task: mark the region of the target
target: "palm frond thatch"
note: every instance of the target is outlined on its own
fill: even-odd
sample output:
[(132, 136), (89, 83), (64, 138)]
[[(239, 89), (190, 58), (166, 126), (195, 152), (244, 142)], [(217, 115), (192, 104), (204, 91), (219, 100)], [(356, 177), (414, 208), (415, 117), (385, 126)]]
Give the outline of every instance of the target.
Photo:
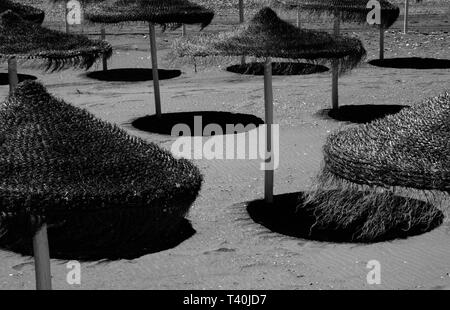
[[(324, 165), (315, 182), (309, 201), (316, 204), (317, 223), (321, 226), (336, 225), (343, 227), (353, 225), (357, 219), (366, 218), (365, 222), (359, 224), (361, 228), (355, 234), (355, 238), (363, 241), (374, 240), (385, 232), (391, 224), (397, 222), (400, 216), (405, 219), (409, 219), (410, 226), (428, 224), (431, 228), (442, 216), (441, 209), (445, 209), (450, 192), (450, 91), (439, 96), (428, 99), (415, 107), (402, 109), (399, 113), (371, 123), (343, 130), (331, 135), (324, 148)], [(426, 200), (439, 209), (420, 209), (414, 199)], [(395, 193), (407, 198), (400, 207), (394, 201)]]
[[(339, 11), (341, 20), (345, 22), (350, 22), (363, 24), (367, 22), (367, 16), (372, 9), (366, 7), (368, 2), (367, 0), (274, 0), (281, 6), (288, 9), (300, 10), (307, 13), (317, 15), (325, 14), (330, 15), (334, 14), (335, 10)], [(392, 26), (398, 18), (400, 11), (399, 7), (385, 0), (378, 0), (381, 6), (381, 22), (384, 28), (386, 29)]]
[(85, 18), (91, 22), (104, 23), (136, 22), (140, 21), (154, 23), (166, 27), (175, 28), (179, 27), (183, 24), (199, 24), (203, 28), (210, 24), (214, 16), (214, 12), (211, 10), (187, 0), (102, 0), (98, 1), (86, 0)]
[(364, 59), (366, 52), (361, 42), (357, 39), (345, 37), (334, 37), (327, 33), (313, 30), (300, 29), (280, 19), (272, 9), (266, 7), (260, 11), (247, 23), (234, 31), (217, 35), (204, 35), (188, 38), (181, 38), (174, 41), (173, 49), (179, 57), (237, 56), (269, 57), (290, 59), (294, 60), (301, 59), (313, 62), (320, 63), (335, 60), (339, 62), (341, 73), (352, 69)]
[(67, 34), (45, 28), (24, 20), (17, 14), (9, 10), (0, 15), (0, 60), (5, 61), (10, 57), (14, 56), (25, 61), (36, 59), (42, 61), (44, 69), (53, 71), (64, 69), (70, 67), (75, 67), (88, 69), (103, 55), (110, 57), (112, 53), (112, 49), (111, 45), (103, 41), (95, 40), (91, 40), (84, 36), (72, 34)]
[(8, 10), (11, 10), (22, 17), (24, 19), (36, 23), (41, 24), (44, 20), (45, 16), (45, 12), (37, 8), (31, 6), (25, 5), (8, 0), (0, 0), (0, 14)]
[(162, 149), (155, 144), (128, 135), (124, 130), (97, 119), (90, 113), (66, 103), (50, 95), (39, 82), (28, 81), (18, 85), (17, 89), (4, 102), (0, 111), (0, 135), (1, 139), (0, 158), (0, 214), (21, 213), (44, 215), (53, 212), (65, 213), (101, 210), (135, 208), (154, 208), (162, 212), (184, 215), (187, 208), (179, 208), (179, 204), (194, 201), (201, 187), (202, 177), (198, 169), (188, 161), (183, 159), (177, 160), (169, 152)]

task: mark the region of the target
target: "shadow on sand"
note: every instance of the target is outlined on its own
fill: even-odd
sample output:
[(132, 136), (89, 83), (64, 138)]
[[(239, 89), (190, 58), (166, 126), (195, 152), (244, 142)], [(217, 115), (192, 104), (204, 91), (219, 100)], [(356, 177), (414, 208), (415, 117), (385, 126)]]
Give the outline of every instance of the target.
[[(19, 83), (28, 80), (36, 80), (37, 78), (36, 76), (24, 74), (18, 74)], [(9, 82), (8, 73), (0, 73), (0, 85), (9, 85)]]
[[(345, 229), (335, 227), (331, 224), (326, 229), (322, 227), (315, 227), (316, 219), (314, 215), (314, 205), (305, 205), (305, 199), (306, 195), (303, 191), (275, 196), (273, 205), (267, 205), (264, 200), (260, 200), (252, 201), (247, 204), (247, 210), (253, 221), (261, 225), (274, 232), (287, 236), (318, 241), (335, 242), (354, 242), (352, 238), (354, 234), (360, 227), (362, 222), (368, 219), (358, 219), (351, 225)], [(409, 223), (406, 221), (397, 225), (396, 229), (387, 232), (374, 242), (384, 241), (416, 235), (432, 230), (442, 223), (443, 214), (441, 213), (442, 217), (438, 217), (438, 219), (434, 225), (423, 227), (409, 227)], [(396, 196), (399, 200), (399, 204), (403, 202), (404, 198)], [(426, 207), (434, 208), (431, 204)], [(426, 202), (422, 203), (426, 206)]]
[[(126, 68), (122, 69), (112, 69), (104, 71), (95, 71), (86, 73), (85, 76), (88, 78), (102, 81), (117, 82), (130, 82), (149, 81), (153, 81), (152, 69), (133, 68)], [(178, 77), (182, 74), (180, 70), (169, 70), (159, 69), (158, 71), (160, 80), (170, 79)]]
[(409, 58), (393, 58), (381, 60), (379, 59), (369, 61), (369, 65), (370, 64), (374, 66), (386, 68), (409, 69), (450, 69), (450, 59), (421, 58), (417, 57), (411, 57)]
[(398, 113), (403, 109), (410, 106), (400, 105), (348, 105), (339, 107), (340, 108), (336, 110), (330, 109), (323, 109), (317, 112), (316, 116), (323, 119), (330, 119), (338, 121), (346, 122), (355, 123), (359, 124), (368, 123), (381, 118)]
[[(145, 255), (162, 251), (173, 248), (194, 235), (196, 232), (189, 221), (180, 216), (161, 214), (139, 210), (130, 212), (128, 207), (126, 212), (81, 212), (70, 216), (54, 214), (48, 219), (48, 232), (50, 256), (55, 259), (89, 261), (126, 259), (131, 260)], [(32, 256), (32, 236), (29, 216), (19, 216), (2, 221), (2, 228), (5, 232), (0, 235), (0, 248), (28, 256)]]
[[(273, 62), (272, 65), (272, 75), (278, 76), (287, 75), (305, 75), (317, 73), (322, 73), (330, 70), (326, 67), (321, 65), (317, 65), (305, 63), (287, 62)], [(250, 75), (256, 75), (260, 76), (264, 75), (264, 63), (251, 62), (244, 65), (239, 64), (230, 66), (226, 68), (226, 71), (239, 74)]]
[[(172, 135), (173, 128), (177, 125), (184, 124), (188, 126), (191, 134), (191, 136), (209, 136), (211, 135), (203, 132), (206, 126), (213, 124), (219, 125), (222, 129), (221, 133), (215, 133), (218, 134), (234, 134), (246, 132), (264, 124), (264, 121), (260, 118), (253, 115), (237, 113), (214, 111), (198, 111), (196, 112), (165, 113), (159, 118), (155, 115), (151, 115), (136, 119), (131, 123), (133, 127), (139, 130), (154, 133), (165, 135)], [(229, 132), (226, 127), (230, 125), (235, 126), (233, 132)]]

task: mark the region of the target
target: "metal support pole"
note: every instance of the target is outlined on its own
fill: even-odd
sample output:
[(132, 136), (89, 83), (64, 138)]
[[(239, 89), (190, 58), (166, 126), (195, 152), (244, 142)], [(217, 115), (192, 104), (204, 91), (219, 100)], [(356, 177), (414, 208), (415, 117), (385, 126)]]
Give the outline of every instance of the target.
[[(264, 69), (264, 87), (265, 109), (265, 123), (267, 127), (266, 145), (266, 149), (270, 156), (270, 160), (273, 161), (272, 136), (273, 114), (273, 99), (272, 76), (272, 63), (270, 58), (267, 58), (265, 62)], [(273, 203), (274, 174), (274, 169), (266, 166), (265, 175), (265, 201), (268, 205)]]
[(158, 118), (161, 117), (161, 101), (160, 92), (159, 79), (158, 68), (157, 55), (156, 40), (155, 25), (152, 23), (149, 24), (150, 39), (151, 57), (152, 63), (152, 67), (153, 81), (154, 89), (155, 105), (156, 115)]
[(50, 260), (48, 239), (47, 232), (47, 226), (45, 223), (41, 223), (41, 220), (37, 217), (32, 216), (32, 224), (36, 230), (36, 231), (33, 237), (33, 252), (35, 264), (36, 288), (38, 290), (52, 290), (51, 277)]
[(16, 57), (10, 57), (8, 60), (8, 71), (9, 87), (10, 93), (14, 91), (18, 84), (18, 83), (17, 62)]

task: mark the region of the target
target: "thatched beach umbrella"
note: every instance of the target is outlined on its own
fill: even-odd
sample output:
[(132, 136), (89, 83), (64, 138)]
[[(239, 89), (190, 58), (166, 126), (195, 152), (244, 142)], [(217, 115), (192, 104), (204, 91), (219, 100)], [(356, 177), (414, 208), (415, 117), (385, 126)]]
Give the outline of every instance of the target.
[[(317, 187), (311, 198), (312, 201), (320, 201), (317, 206), (318, 225), (326, 226), (331, 223), (341, 226), (349, 225), (363, 216), (367, 219), (360, 231), (355, 232), (355, 238), (362, 240), (372, 240), (389, 228), (390, 223), (396, 220), (394, 216), (411, 217), (411, 225), (421, 222), (430, 225), (437, 214), (418, 210), (416, 204), (401, 206), (395, 205), (392, 201), (393, 193), (399, 193), (406, 197), (416, 196), (422, 199), (432, 199), (438, 204), (450, 196), (450, 91), (439, 96), (425, 100), (419, 105), (404, 109), (399, 113), (371, 123), (343, 130), (333, 134), (329, 137), (324, 148), (324, 166), (318, 178)], [(396, 215), (398, 208), (404, 208), (402, 214)]]
[(55, 71), (73, 67), (86, 69), (90, 67), (103, 55), (111, 56), (112, 50), (111, 46), (106, 42), (90, 40), (84, 36), (67, 34), (45, 28), (23, 19), (15, 13), (10, 10), (0, 14), (0, 61), (8, 61), (9, 65), (10, 79), (10, 87), (14, 88), (17, 83), (17, 75), (16, 58), (24, 62), (28, 61), (39, 62), (42, 67), (46, 70)]
[(85, 10), (85, 18), (91, 22), (108, 24), (112, 23), (131, 22), (149, 22), (150, 41), (152, 64), (155, 102), (156, 116), (161, 117), (161, 104), (159, 83), (155, 25), (160, 25), (163, 27), (178, 28), (185, 24), (200, 24), (202, 29), (211, 23), (214, 16), (214, 12), (199, 5), (192, 3), (187, 0), (108, 0), (104, 1), (98, 1), (90, 4), (88, 10)]
[[(157, 219), (170, 215), (184, 216), (200, 190), (202, 177), (198, 169), (188, 161), (174, 159), (172, 155), (155, 144), (128, 135), (124, 130), (95, 118), (92, 114), (54, 97), (38, 82), (27, 81), (20, 84), (2, 105), (0, 112), (1, 141), (0, 156), (0, 214), (7, 217), (22, 216), (33, 217), (35, 239), (41, 237), (46, 241), (46, 225), (63, 225), (61, 231), (74, 241), (82, 235), (93, 245), (104, 246), (103, 240), (97, 241), (91, 238), (105, 238), (114, 248), (114, 242), (108, 239), (120, 238), (132, 242), (146, 229), (146, 225), (158, 225)], [(49, 249), (36, 242), (34, 246), (38, 288), (49, 288)], [(91, 223), (84, 223), (81, 219), (75, 227), (67, 227), (65, 221), (75, 221), (80, 218)], [(115, 217), (122, 223), (116, 225), (104, 219)], [(77, 248), (81, 244), (71, 244)], [(53, 222), (55, 218), (60, 222)]]
[[(202, 36), (186, 40), (180, 39), (174, 43), (174, 48), (180, 56), (196, 56), (200, 57), (219, 56), (252, 56), (265, 59), (264, 83), (265, 87), (265, 119), (267, 127), (267, 145), (268, 153), (272, 155), (273, 96), (272, 89), (272, 58), (280, 58), (296, 60), (305, 60), (315, 62), (327, 62), (335, 60), (339, 63), (339, 68), (343, 71), (349, 70), (358, 65), (364, 57), (366, 52), (360, 41), (356, 39), (343, 37), (334, 37), (324, 32), (300, 29), (280, 19), (272, 9), (266, 7), (261, 10), (247, 23), (236, 30), (229, 33), (223, 33), (216, 36)], [(270, 204), (273, 199), (273, 169), (268, 169), (265, 176), (265, 199)]]
[[(325, 14), (333, 16), (334, 20), (334, 35), (340, 35), (340, 22), (349, 22), (363, 24), (367, 23), (369, 13), (375, 8), (366, 0), (275, 0), (285, 8), (299, 10), (303, 11), (309, 14), (318, 15)], [(397, 19), (399, 15), (399, 8), (385, 0), (379, 0), (380, 10), (380, 22), (379, 26), (380, 32), (380, 59), (384, 59), (384, 35), (385, 29), (389, 28)], [(337, 109), (339, 105), (338, 100), (338, 72), (337, 63), (332, 63), (332, 105), (333, 109)]]
[(0, 13), (10, 10), (19, 15), (24, 19), (28, 21), (34, 22), (40, 24), (44, 21), (45, 16), (45, 12), (39, 9), (35, 8), (31, 6), (25, 5), (8, 0), (1, 0), (0, 5)]

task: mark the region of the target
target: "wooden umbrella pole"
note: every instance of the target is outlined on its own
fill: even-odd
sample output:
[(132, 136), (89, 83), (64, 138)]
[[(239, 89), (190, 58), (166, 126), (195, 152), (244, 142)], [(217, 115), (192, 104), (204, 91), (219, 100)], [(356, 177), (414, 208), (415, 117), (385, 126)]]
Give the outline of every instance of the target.
[(9, 88), (10, 92), (13, 92), (16, 87), (17, 87), (18, 83), (17, 62), (17, 61), (16, 57), (10, 57), (8, 60), (8, 70)]
[[(273, 100), (272, 77), (272, 63), (270, 58), (267, 58), (265, 62), (264, 69), (264, 87), (265, 109), (265, 122), (267, 130), (266, 135), (266, 150), (270, 156), (270, 160), (273, 161), (272, 139), (273, 111)], [(266, 164), (265, 177), (265, 201), (268, 205), (273, 203), (274, 172), (274, 169)]]
[[(104, 53), (103, 55), (102, 60), (103, 67), (103, 71), (107, 71), (108, 70), (107, 57)], [(105, 41), (106, 37), (106, 34), (105, 27), (102, 26), (101, 31), (101, 40), (104, 41)]]
[[(245, 22), (244, 9), (244, 0), (239, 0), (239, 23), (241, 24)], [(241, 65), (244, 66), (245, 66), (246, 62), (246, 58), (247, 57), (243, 56), (241, 58)]]
[(406, 34), (408, 31), (408, 23), (409, 7), (409, 0), (405, 0), (405, 4), (404, 9), (405, 7), (404, 18), (404, 33)]
[(65, 4), (65, 29), (66, 33), (69, 33), (70, 32), (70, 28), (69, 28), (70, 26), (68, 20), (68, 12), (69, 14), (68, 6), (68, 2), (70, 1), (66, 1)]
[(152, 23), (149, 24), (150, 36), (150, 45), (151, 51), (152, 69), (153, 79), (154, 91), (155, 105), (156, 115), (158, 118), (161, 117), (161, 105), (160, 90), (159, 81), (158, 66), (157, 57), (156, 40), (155, 25)]
[(297, 17), (296, 24), (299, 29), (301, 26), (301, 18), (300, 11), (301, 10), (297, 9)]
[(186, 26), (184, 23), (182, 26), (182, 37), (185, 37), (187, 33)]
[(47, 225), (44, 223), (42, 223), (40, 218), (36, 216), (32, 216), (32, 224), (35, 231), (33, 238), (33, 252), (35, 264), (36, 286), (36, 290), (52, 290), (51, 277), (50, 260), (48, 239), (47, 232)]
[[(338, 61), (336, 60), (332, 60), (332, 109), (334, 110), (338, 109), (339, 105), (339, 92), (338, 88), (339, 68)], [(340, 33), (340, 12), (336, 9), (335, 8), (334, 15), (334, 35), (335, 37), (339, 35)]]
[(383, 60), (384, 58), (384, 34), (385, 32), (383, 24), (381, 22), (380, 27), (380, 52), (379, 56), (380, 60)]

